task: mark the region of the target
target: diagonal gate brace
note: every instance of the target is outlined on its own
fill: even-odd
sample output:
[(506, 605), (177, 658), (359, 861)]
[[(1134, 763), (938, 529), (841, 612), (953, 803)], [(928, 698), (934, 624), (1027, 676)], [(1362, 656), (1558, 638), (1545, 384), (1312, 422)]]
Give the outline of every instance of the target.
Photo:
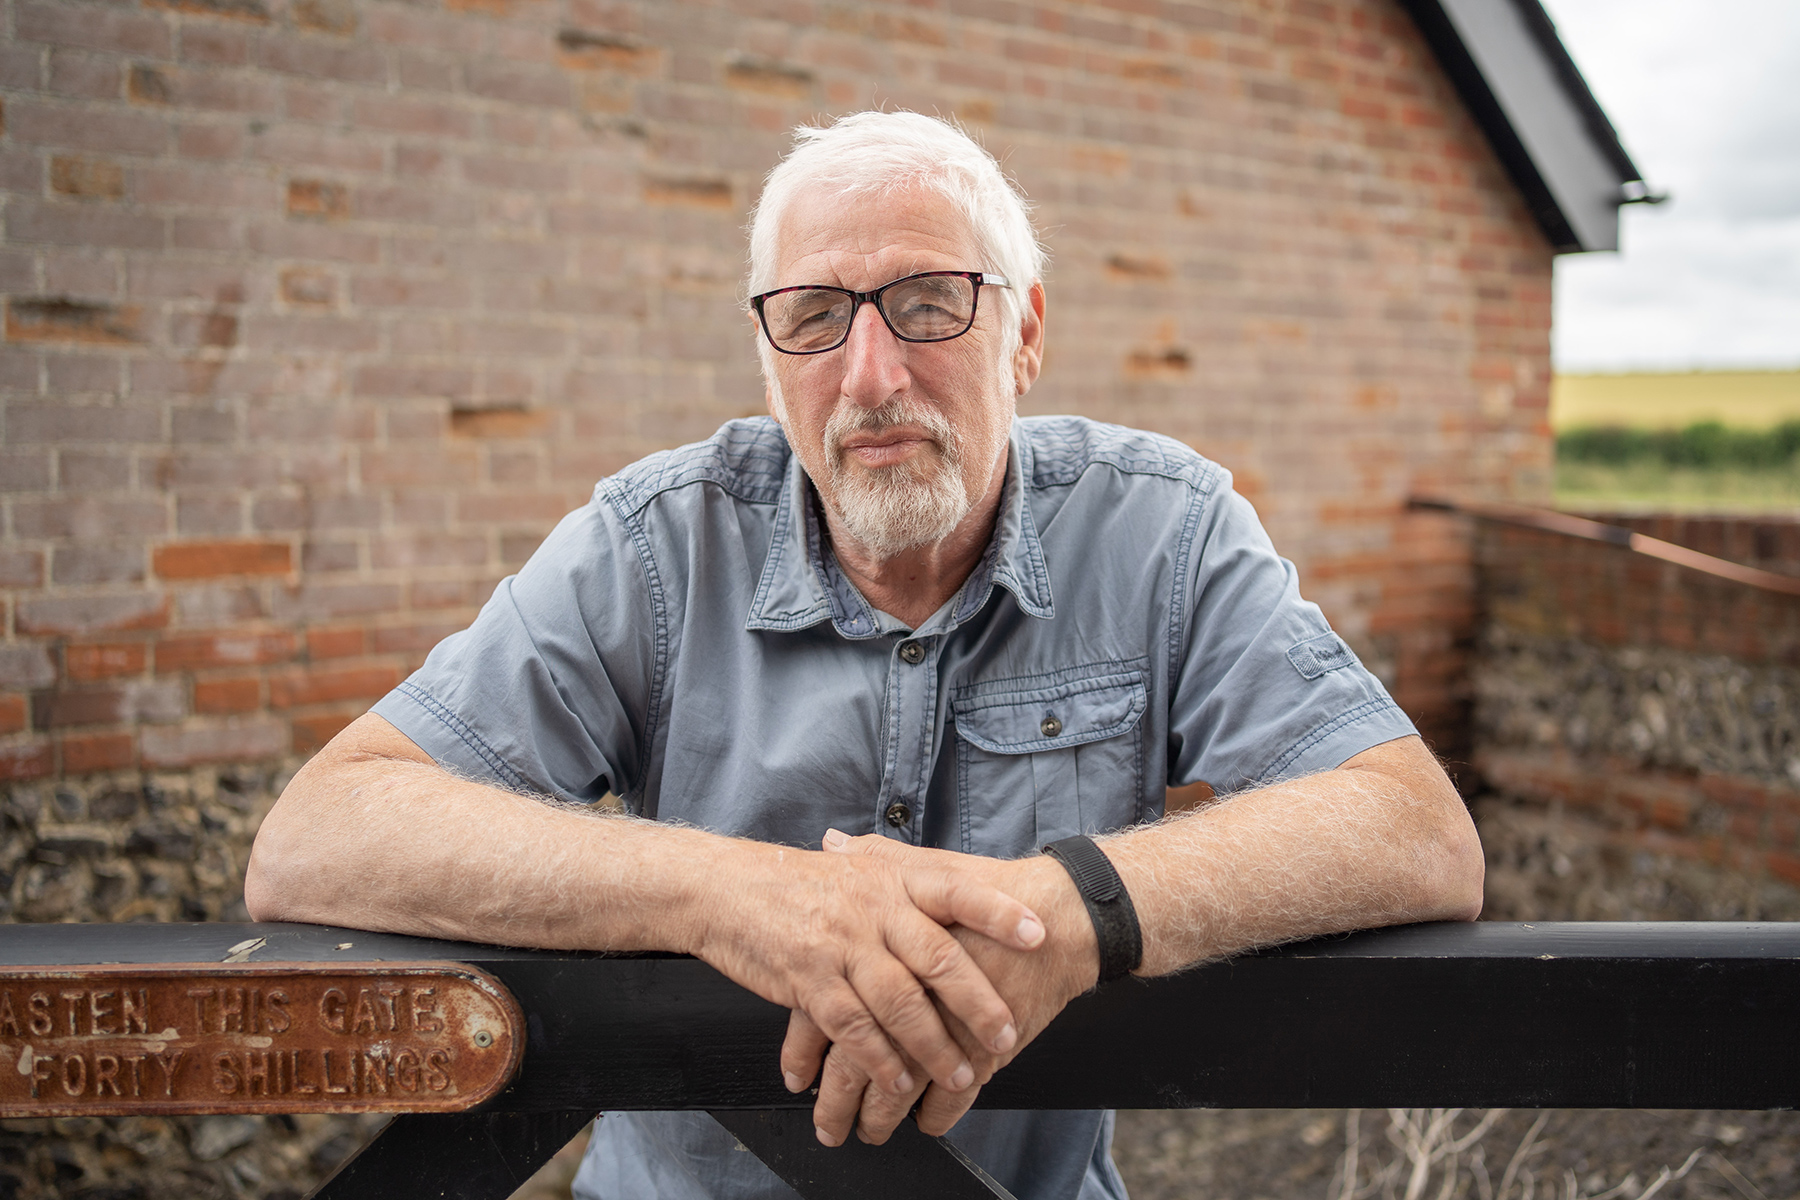
[(867, 1145), (853, 1136), (841, 1147), (827, 1148), (816, 1139), (810, 1109), (766, 1109), (762, 1110), (712, 1110), (712, 1116), (806, 1200), (914, 1200), (922, 1195), (942, 1200), (1015, 1200), (1010, 1193), (947, 1139), (924, 1134), (911, 1119), (902, 1121), (884, 1146)]

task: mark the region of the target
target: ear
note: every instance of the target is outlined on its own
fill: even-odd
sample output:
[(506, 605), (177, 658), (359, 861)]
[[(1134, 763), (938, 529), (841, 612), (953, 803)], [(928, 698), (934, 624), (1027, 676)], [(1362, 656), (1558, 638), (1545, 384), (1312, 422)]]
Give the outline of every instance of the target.
[(1045, 333), (1046, 295), (1040, 279), (1032, 283), (1028, 291), (1027, 300), (1021, 323), (1021, 340), (1013, 360), (1016, 395), (1023, 396), (1030, 390), (1041, 371)]

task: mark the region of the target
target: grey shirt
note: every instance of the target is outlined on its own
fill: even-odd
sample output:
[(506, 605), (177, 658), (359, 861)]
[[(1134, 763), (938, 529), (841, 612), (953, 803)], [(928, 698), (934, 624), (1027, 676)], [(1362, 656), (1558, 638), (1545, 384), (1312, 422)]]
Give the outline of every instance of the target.
[[(1414, 728), (1307, 600), (1224, 470), (1169, 438), (1060, 416), (1015, 421), (996, 535), (962, 589), (916, 630), (871, 607), (836, 568), (809, 485), (777, 425), (765, 418), (730, 422), (706, 442), (654, 455), (597, 484), (592, 502), (565, 518), (517, 576), (502, 582), (471, 628), (440, 643), (422, 668), (374, 708), (442, 764), (473, 777), (582, 802), (615, 792), (632, 813), (812, 849), (828, 827), (991, 856), (1016, 858), (1064, 835), (1106, 832), (1160, 815), (1167, 786), (1207, 780), (1219, 794), (1325, 769)], [(601, 1122), (577, 1186), (588, 1196), (793, 1196), (705, 1114), (610, 1114)], [(1123, 1196), (1108, 1156), (1111, 1122), (1103, 1112), (974, 1112), (950, 1136), (1021, 1198)]]

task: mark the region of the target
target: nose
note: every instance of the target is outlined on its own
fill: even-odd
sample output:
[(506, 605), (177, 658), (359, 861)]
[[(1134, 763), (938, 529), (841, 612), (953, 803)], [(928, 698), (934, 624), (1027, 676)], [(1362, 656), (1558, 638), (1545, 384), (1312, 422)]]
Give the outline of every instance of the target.
[(910, 378), (905, 362), (904, 346), (888, 328), (874, 304), (865, 302), (859, 307), (844, 347), (844, 375), (840, 388), (845, 398), (867, 408), (877, 408), (907, 389)]

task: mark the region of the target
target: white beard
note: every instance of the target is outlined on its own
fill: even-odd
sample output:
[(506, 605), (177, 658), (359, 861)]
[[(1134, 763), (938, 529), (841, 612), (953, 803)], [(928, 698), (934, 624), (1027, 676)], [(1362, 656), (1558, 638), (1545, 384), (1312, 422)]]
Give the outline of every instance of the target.
[[(841, 406), (832, 416), (824, 435), (830, 504), (846, 535), (877, 556), (886, 558), (945, 539), (974, 507), (963, 478), (964, 453), (956, 430), (933, 408), (894, 400), (873, 411), (850, 405)], [(844, 451), (844, 440), (854, 432), (877, 432), (901, 423), (925, 431), (939, 446), (936, 456), (927, 453), (912, 461), (885, 468), (865, 468)]]

